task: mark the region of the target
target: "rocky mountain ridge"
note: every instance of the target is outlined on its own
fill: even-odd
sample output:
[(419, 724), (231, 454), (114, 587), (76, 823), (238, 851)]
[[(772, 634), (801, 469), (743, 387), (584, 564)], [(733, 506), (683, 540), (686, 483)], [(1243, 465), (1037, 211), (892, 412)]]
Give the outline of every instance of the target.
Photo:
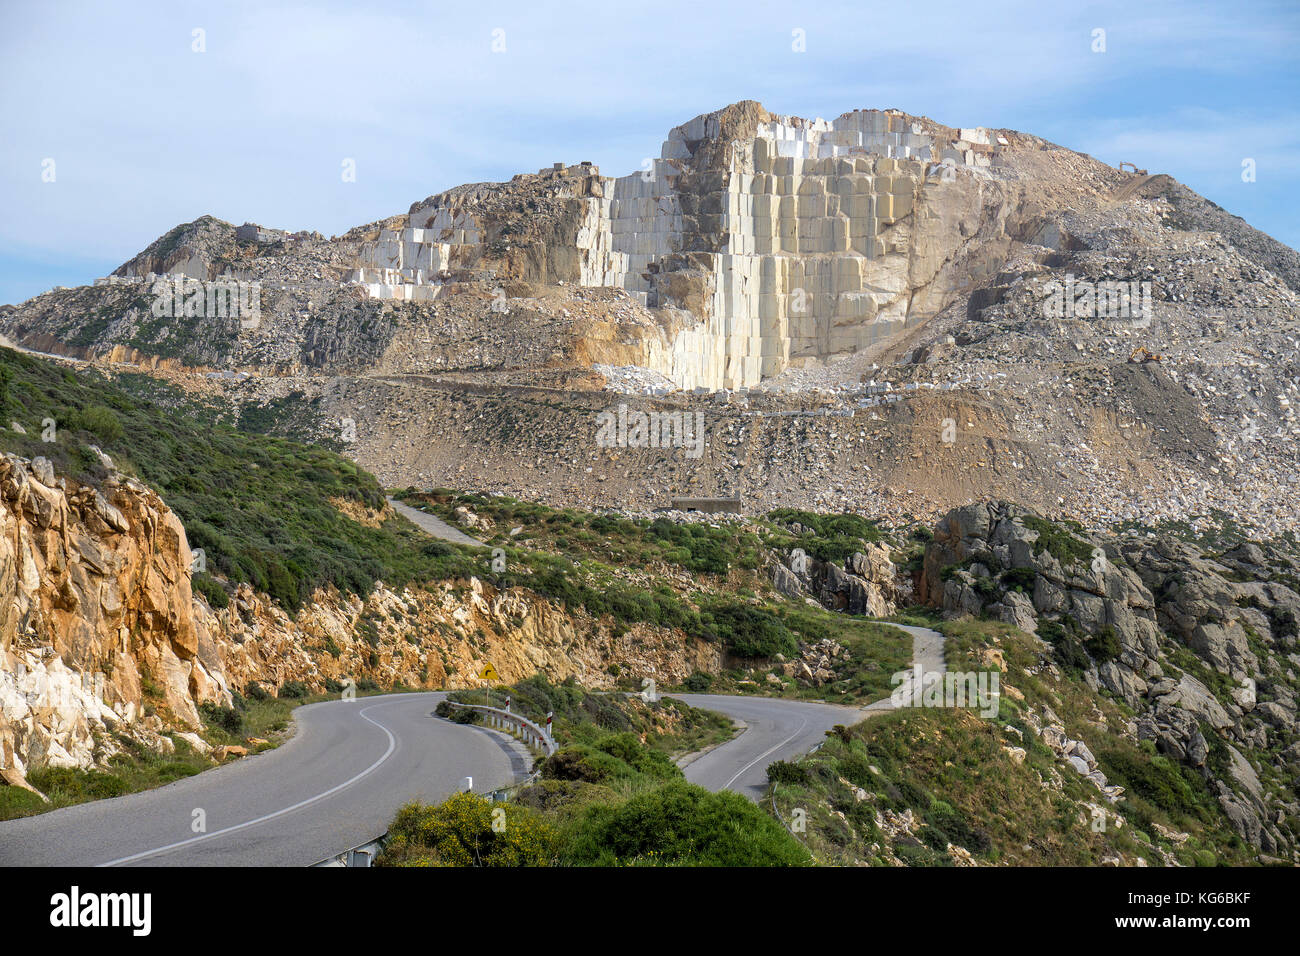
[(1102, 538), (1056, 526), (1017, 506), (994, 502), (955, 510), (940, 521), (925, 555), (919, 586), (921, 598), (952, 615), (990, 615), (1042, 639), (1048, 666), (1073, 669), (1091, 686), (1122, 700), (1134, 715), (1125, 732), (1136, 740), (1153, 740), (1160, 752), (1204, 775), (1240, 836), (1267, 853), (1291, 854), (1297, 834), (1279, 825), (1297, 819), (1296, 781), (1300, 778), (1300, 752), (1296, 745), (1296, 695), (1300, 685), (1300, 581), (1297, 551), (1243, 543), (1219, 554), (1166, 535)]

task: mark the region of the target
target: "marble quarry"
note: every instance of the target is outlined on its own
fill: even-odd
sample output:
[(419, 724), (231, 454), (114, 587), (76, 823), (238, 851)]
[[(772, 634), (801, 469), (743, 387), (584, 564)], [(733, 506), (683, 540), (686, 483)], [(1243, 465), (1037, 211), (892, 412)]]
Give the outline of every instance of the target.
[[(561, 278), (577, 285), (621, 287), (647, 306), (688, 314), (664, 342), (647, 342), (643, 364), (667, 376), (680, 388), (743, 388), (786, 369), (867, 348), (950, 304), (957, 280), (948, 266), (980, 224), (982, 184), (996, 180), (998, 152), (1007, 140), (986, 129), (952, 129), (894, 111), (856, 110), (831, 121), (770, 115), (752, 103), (761, 119), (740, 135), (728, 139), (728, 110), (703, 115), (673, 130), (651, 167), (623, 177), (603, 177), (595, 165), (555, 166), (502, 186), (546, 187), (567, 212), (561, 242), (571, 245), (572, 268)], [(463, 187), (412, 206), (404, 228), (384, 230), (364, 244), (350, 279), (376, 298), (432, 301), (451, 270), (492, 263), (503, 232), (488, 200), (499, 206), (502, 192)]]

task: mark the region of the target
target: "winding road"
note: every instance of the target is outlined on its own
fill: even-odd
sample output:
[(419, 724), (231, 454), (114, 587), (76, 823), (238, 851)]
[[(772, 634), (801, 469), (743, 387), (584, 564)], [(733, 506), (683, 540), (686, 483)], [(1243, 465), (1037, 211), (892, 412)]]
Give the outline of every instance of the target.
[[(743, 725), (742, 733), (726, 743), (683, 762), (684, 771), (688, 780), (713, 791), (731, 789), (757, 802), (765, 794), (767, 786), (766, 767), (775, 761), (792, 759), (810, 752), (835, 725), (852, 725), (879, 713), (893, 710), (896, 706), (889, 697), (861, 708), (776, 698), (686, 694), (671, 694), (675, 698), (694, 706), (722, 713)], [(945, 671), (943, 634), (928, 628), (894, 624), (913, 637), (913, 664), (925, 673)], [(899, 686), (910, 687), (910, 679)]]
[(813, 749), (835, 725), (852, 725), (865, 717), (862, 710), (851, 707), (777, 698), (687, 694), (667, 695), (699, 708), (716, 711), (743, 723), (744, 728), (738, 736), (683, 763), (686, 779), (712, 791), (730, 789), (758, 802), (767, 790), (767, 766), (778, 760), (790, 760)]
[[(307, 704), (294, 712), (296, 732), (283, 746), (153, 790), (69, 807), (32, 817), (0, 822), (0, 866), (305, 866), (374, 839), (385, 831), (398, 808), (411, 800), (437, 801), (458, 790), (467, 775), (478, 792), (516, 782), (527, 772), (532, 760), (521, 745), (502, 734), (437, 718), (433, 711), (446, 692), (421, 692)], [(890, 705), (888, 700), (864, 709), (789, 699), (687, 694), (669, 695), (695, 706), (723, 713), (744, 724), (741, 734), (684, 762), (686, 779), (714, 791), (730, 789), (758, 801), (765, 791), (767, 765), (809, 752), (835, 724), (853, 724)], [(926, 628), (906, 628), (914, 635), (914, 657), (927, 669), (942, 668), (942, 636)]]

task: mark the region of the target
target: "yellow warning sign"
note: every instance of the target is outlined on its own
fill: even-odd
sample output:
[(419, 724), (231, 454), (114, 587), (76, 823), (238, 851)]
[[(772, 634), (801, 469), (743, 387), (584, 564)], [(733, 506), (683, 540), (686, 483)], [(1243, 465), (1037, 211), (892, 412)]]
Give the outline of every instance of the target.
[(496, 681), (501, 679), (492, 664), (489, 662), (478, 675), (479, 679)]

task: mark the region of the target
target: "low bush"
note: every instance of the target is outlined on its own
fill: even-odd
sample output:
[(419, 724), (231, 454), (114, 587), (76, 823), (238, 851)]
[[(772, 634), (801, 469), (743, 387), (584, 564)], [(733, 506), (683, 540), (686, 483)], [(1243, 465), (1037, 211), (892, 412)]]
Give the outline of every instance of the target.
[(714, 679), (712, 675), (700, 671), (696, 671), (687, 677), (683, 682), (687, 690), (696, 693), (706, 693), (711, 689)]
[(780, 784), (801, 785), (806, 784), (809, 780), (808, 772), (802, 767), (795, 763), (784, 761), (775, 761), (767, 767), (767, 775), (770, 782), (774, 784)]
[(494, 803), (472, 793), (458, 793), (436, 806), (409, 804), (400, 810), (389, 832), (389, 840), (377, 863), (382, 866), (439, 866), (494, 867), (546, 866), (554, 862), (558, 838), (555, 829), (539, 814), (530, 808), (508, 803)]
[(779, 823), (741, 795), (725, 791), (716, 794), (679, 780), (634, 797), (619, 805), (596, 804), (586, 808), (567, 834), (561, 858), (572, 865), (611, 865), (794, 866), (810, 864), (810, 856)]

